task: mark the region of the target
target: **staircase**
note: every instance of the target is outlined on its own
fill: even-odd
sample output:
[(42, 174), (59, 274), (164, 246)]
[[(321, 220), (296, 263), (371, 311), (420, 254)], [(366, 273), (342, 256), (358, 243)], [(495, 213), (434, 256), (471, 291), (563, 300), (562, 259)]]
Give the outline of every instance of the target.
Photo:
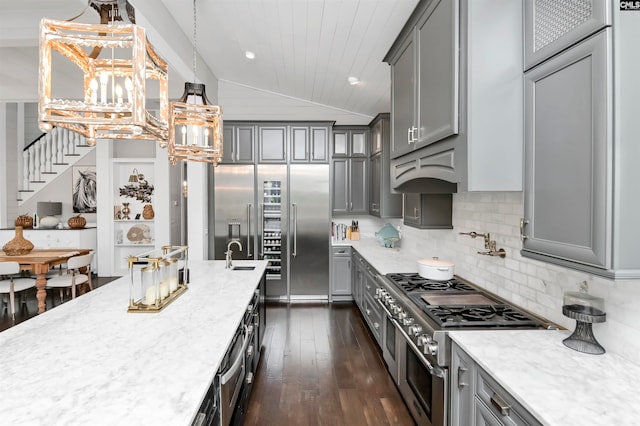
[(20, 205), (32, 197), (45, 187), (58, 176), (67, 170), (79, 160), (95, 148), (86, 144), (86, 137), (62, 127), (54, 127), (51, 131), (42, 135), (24, 148), (23, 153), (21, 188), (18, 192), (18, 201)]

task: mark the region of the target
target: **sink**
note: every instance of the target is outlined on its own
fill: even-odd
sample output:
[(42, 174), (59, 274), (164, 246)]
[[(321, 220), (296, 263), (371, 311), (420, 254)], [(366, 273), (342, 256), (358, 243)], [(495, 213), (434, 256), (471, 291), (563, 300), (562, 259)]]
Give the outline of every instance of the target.
[(234, 266), (233, 265), (232, 270), (243, 271), (251, 271), (255, 269), (255, 266), (247, 265), (249, 266)]

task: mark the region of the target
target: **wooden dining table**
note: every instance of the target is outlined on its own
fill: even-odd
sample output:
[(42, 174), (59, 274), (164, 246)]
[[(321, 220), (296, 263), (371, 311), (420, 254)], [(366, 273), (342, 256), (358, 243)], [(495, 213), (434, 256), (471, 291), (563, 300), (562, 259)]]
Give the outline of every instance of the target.
[(73, 256), (89, 254), (91, 249), (65, 248), (59, 248), (55, 249), (34, 249), (29, 253), (25, 255), (10, 256), (4, 253), (4, 251), (0, 251), (0, 262), (9, 261), (19, 262), (22, 271), (31, 271), (31, 273), (36, 275), (36, 282), (38, 306), (38, 314), (43, 313), (46, 309), (46, 273), (54, 266), (66, 263)]

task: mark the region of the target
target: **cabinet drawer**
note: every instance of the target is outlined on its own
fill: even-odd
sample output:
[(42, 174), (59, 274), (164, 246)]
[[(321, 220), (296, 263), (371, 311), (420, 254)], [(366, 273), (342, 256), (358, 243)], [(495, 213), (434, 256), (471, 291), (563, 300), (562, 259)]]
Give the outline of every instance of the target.
[(381, 309), (376, 301), (367, 293), (364, 298), (364, 308), (363, 315), (367, 323), (379, 346), (381, 346), (382, 342), (382, 313)]
[(478, 368), (476, 379), (476, 396), (500, 422), (499, 424), (503, 424), (507, 426), (543, 426), (528, 412), (506, 391), (480, 368)]
[(332, 255), (335, 257), (350, 257), (351, 255), (351, 247), (343, 246), (339, 247), (332, 247)]

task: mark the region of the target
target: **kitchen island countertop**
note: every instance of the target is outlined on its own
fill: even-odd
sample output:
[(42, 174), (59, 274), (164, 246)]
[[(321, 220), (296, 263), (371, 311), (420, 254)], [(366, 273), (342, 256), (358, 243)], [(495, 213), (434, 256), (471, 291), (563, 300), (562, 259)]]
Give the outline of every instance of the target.
[(452, 339), (473, 358), (476, 363), (489, 374), (544, 425), (553, 426), (609, 425), (624, 426), (637, 425), (640, 418), (640, 405), (637, 393), (637, 380), (640, 376), (640, 366), (614, 354), (590, 355), (571, 350), (563, 345), (562, 340), (572, 333), (568, 331), (524, 330), (471, 331), (453, 331), (449, 333)]
[(129, 277), (123, 277), (0, 333), (0, 383), (0, 423), (14, 425), (190, 425), (203, 399), (265, 270), (267, 261), (234, 261), (238, 265), (248, 264), (257, 265), (254, 271), (233, 271), (224, 268), (224, 261), (189, 261), (190, 282), (188, 291), (158, 313), (127, 313), (129, 294)]

